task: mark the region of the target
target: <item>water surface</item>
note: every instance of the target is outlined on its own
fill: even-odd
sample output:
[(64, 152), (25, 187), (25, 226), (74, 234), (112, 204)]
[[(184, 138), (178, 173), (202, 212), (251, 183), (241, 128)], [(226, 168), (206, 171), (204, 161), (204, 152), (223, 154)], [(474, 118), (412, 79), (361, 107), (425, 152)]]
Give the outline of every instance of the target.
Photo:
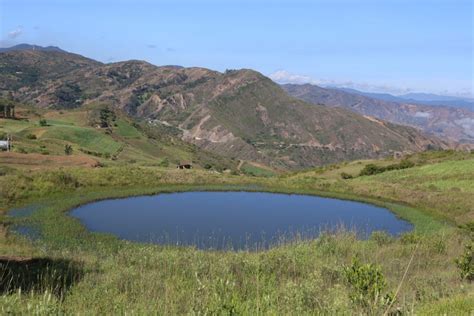
[(371, 232), (381, 230), (393, 235), (411, 230), (412, 224), (398, 218), (387, 209), (363, 203), (304, 195), (295, 195), (253, 192), (185, 192), (107, 200), (87, 204), (72, 210), (71, 215), (79, 219), (89, 229), (94, 232), (112, 233), (120, 238), (133, 241), (180, 245), (192, 245), (204, 249), (255, 249), (255, 247), (264, 247), (284, 241), (290, 240), (296, 236), (304, 238), (313, 238), (319, 235), (321, 231), (342, 228), (354, 230), (363, 238), (367, 237)]

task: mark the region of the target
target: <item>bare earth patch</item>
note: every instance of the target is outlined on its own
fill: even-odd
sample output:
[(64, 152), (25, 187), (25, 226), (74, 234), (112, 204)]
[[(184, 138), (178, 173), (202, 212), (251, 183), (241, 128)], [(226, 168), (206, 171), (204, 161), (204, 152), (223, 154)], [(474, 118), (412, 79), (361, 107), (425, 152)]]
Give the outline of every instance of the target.
[(76, 166), (89, 167), (97, 167), (100, 163), (96, 160), (86, 156), (67, 156), (45, 155), (32, 153), (26, 154), (10, 152), (0, 152), (0, 164), (3, 165), (13, 166), (23, 168), (38, 169)]

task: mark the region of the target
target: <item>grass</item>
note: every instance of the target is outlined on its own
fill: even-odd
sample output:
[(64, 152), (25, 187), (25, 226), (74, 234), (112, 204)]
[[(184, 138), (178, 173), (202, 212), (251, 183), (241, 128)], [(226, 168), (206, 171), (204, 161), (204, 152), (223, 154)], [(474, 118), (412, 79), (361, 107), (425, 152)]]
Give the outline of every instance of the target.
[[(407, 314), (427, 315), (449, 313), (463, 315), (472, 313), (474, 285), (461, 281), (454, 260), (461, 252), (469, 237), (453, 225), (472, 221), (472, 187), (469, 183), (473, 170), (472, 155), (459, 157), (449, 156), (431, 161), (429, 157), (415, 168), (386, 172), (380, 175), (341, 180), (340, 171), (351, 169), (354, 173), (370, 161), (337, 165), (306, 172), (267, 178), (225, 175), (201, 170), (180, 170), (140, 166), (112, 167), (91, 169), (75, 168), (25, 173), (20, 170), (9, 171), (0, 178), (0, 194), (3, 208), (35, 203), (40, 208), (31, 217), (15, 220), (7, 218), (3, 222), (29, 223), (40, 230), (42, 239), (32, 242), (11, 234), (0, 242), (0, 256), (10, 256), (10, 268), (0, 261), (9, 286), (0, 297), (0, 313), (29, 314), (112, 314), (119, 313), (152, 314), (365, 314), (363, 307), (350, 301), (351, 287), (344, 281), (343, 270), (357, 257), (361, 262), (378, 265), (387, 281), (387, 292), (395, 292), (413, 255), (413, 259), (392, 309)], [(388, 207), (400, 216), (413, 222), (417, 229), (396, 239), (379, 232), (367, 240), (359, 240), (350, 232), (327, 233), (312, 241), (299, 240), (264, 251), (202, 251), (189, 247), (184, 248), (125, 242), (106, 234), (90, 233), (77, 220), (65, 215), (65, 211), (75, 206), (98, 199), (172, 191), (203, 190), (261, 190), (305, 193), (360, 200)], [(25, 256), (46, 259), (32, 269), (26, 268), (30, 263), (15, 258)], [(14, 275), (24, 275), (24, 280), (43, 280), (38, 284), (31, 281), (26, 285)], [(432, 194), (432, 184), (437, 186), (437, 194)]]
[(112, 154), (116, 152), (121, 147), (120, 143), (115, 141), (103, 133), (92, 128), (88, 128), (72, 126), (66, 126), (54, 125), (47, 128), (45, 133), (41, 134), (40, 140), (51, 139), (57, 139), (76, 144), (81, 147), (94, 151)]
[(251, 176), (264, 177), (270, 177), (276, 175), (274, 171), (264, 168), (253, 165), (248, 163), (244, 163), (241, 168), (242, 171), (246, 174)]
[[(17, 108), (22, 120), (0, 119), (0, 134), (12, 134), (14, 141), (13, 151), (24, 153), (35, 153), (47, 155), (64, 155), (64, 147), (66, 143), (71, 144), (74, 150), (73, 155), (83, 156), (88, 154), (93, 159), (98, 160), (105, 165), (122, 165), (128, 163), (143, 165), (159, 165), (166, 160), (171, 166), (182, 160), (193, 161), (195, 168), (201, 168), (206, 165), (211, 165), (215, 170), (236, 169), (237, 161), (215, 155), (198, 149), (194, 146), (183, 142), (179, 137), (171, 136), (147, 124), (137, 125), (119, 113), (116, 120), (109, 130), (99, 129), (90, 125), (89, 118), (90, 110), (84, 109), (65, 111), (31, 109), (22, 105)], [(44, 118), (49, 126), (40, 126), (38, 121)], [(30, 134), (35, 135), (38, 139), (29, 139)]]

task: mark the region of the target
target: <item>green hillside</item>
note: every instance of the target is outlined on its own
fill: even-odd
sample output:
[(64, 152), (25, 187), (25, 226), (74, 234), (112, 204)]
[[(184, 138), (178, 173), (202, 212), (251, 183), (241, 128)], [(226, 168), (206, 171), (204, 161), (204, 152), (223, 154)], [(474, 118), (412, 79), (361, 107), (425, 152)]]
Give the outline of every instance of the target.
[[(121, 114), (112, 124), (110, 128), (98, 128), (90, 124), (90, 113), (94, 108), (81, 109), (70, 111), (40, 110), (32, 109), (27, 106), (19, 105), (18, 110), (20, 119), (15, 120), (7, 119), (0, 119), (0, 134), (4, 136), (8, 134), (12, 136), (14, 140), (13, 152), (24, 153), (37, 153), (45, 155), (65, 156), (64, 148), (67, 143), (73, 147), (73, 156), (88, 156), (104, 164), (116, 165), (128, 163), (153, 165), (172, 168), (180, 161), (192, 161), (196, 168), (206, 167), (220, 171), (235, 169), (238, 162), (199, 150), (195, 146), (188, 144), (170, 134), (161, 134), (160, 130), (154, 131), (154, 127), (132, 120)], [(44, 127), (39, 123), (44, 119)]]

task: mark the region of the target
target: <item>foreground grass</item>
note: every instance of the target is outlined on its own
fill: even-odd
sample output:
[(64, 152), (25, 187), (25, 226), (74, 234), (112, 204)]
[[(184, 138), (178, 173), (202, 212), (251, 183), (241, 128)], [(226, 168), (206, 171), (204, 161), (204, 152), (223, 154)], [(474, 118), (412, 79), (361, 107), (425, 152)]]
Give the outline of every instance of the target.
[[(470, 158), (442, 161), (406, 170), (388, 172), (381, 175), (344, 180), (330, 175), (334, 170), (308, 172), (284, 177), (263, 178), (223, 175), (202, 171), (182, 171), (140, 167), (132, 168), (71, 169), (45, 173), (12, 172), (0, 178), (2, 201), (34, 203), (40, 208), (30, 218), (22, 219), (40, 230), (42, 238), (33, 243), (12, 235), (0, 242), (0, 255), (43, 258), (38, 261), (10, 260), (9, 264), (2, 263), (2, 293), (0, 303), (1, 313), (36, 314), (66, 313), (71, 314), (110, 314), (121, 313), (150, 314), (367, 314), (368, 310), (350, 299), (353, 290), (344, 279), (344, 270), (356, 257), (364, 263), (379, 264), (388, 283), (382, 294), (399, 291), (391, 310), (407, 314), (441, 314), (470, 315), (473, 310), (473, 285), (460, 280), (454, 261), (460, 254), (470, 237), (451, 224), (472, 221), (472, 200), (465, 194), (473, 191), (469, 181), (473, 166)], [(182, 248), (125, 242), (104, 234), (89, 233), (78, 221), (65, 215), (65, 210), (96, 199), (181, 190), (204, 189), (213, 190), (261, 190), (308, 193), (368, 201), (391, 208), (396, 214), (413, 222), (417, 230), (395, 239), (379, 232), (366, 241), (356, 239), (353, 233), (343, 231), (324, 235), (313, 241), (296, 241), (265, 251), (241, 252), (201, 251), (190, 247)], [(372, 313), (382, 314), (387, 306), (380, 306)], [(410, 186), (418, 197), (405, 194)], [(431, 184), (436, 185), (439, 194), (433, 194)]]

